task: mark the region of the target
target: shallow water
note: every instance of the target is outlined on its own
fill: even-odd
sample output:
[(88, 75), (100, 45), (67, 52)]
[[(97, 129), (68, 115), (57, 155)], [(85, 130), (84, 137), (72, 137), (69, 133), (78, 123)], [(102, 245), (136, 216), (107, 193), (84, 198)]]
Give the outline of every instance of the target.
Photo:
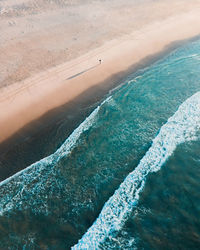
[[(189, 44), (175, 51), (155, 64), (129, 77), (131, 80), (124, 83), (109, 96), (73, 133), (55, 153), (30, 166), (30, 167), (1, 183), (0, 192), (0, 248), (5, 249), (39, 249), (68, 249), (80, 240), (74, 248), (79, 249), (89, 248), (114, 249), (131, 249), (135, 248), (154, 249), (194, 249), (198, 246), (200, 237), (199, 208), (200, 204), (199, 193), (199, 139), (200, 113), (200, 82), (199, 76), (200, 68), (200, 40)], [(188, 199), (190, 191), (193, 195)]]

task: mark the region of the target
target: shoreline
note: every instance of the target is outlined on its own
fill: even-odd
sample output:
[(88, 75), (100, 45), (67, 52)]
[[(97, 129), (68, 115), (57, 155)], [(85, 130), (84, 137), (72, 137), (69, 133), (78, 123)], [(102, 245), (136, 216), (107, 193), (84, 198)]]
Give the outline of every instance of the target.
[[(112, 82), (112, 86), (107, 84), (107, 82), (102, 83), (100, 88), (97, 86), (87, 90), (82, 94), (70, 102), (52, 110), (38, 119), (26, 125), (15, 134), (0, 144), (0, 170), (1, 174), (0, 178), (0, 182), (19, 172), (35, 162), (55, 152), (67, 138), (103, 100), (110, 92), (112, 93), (117, 88), (138, 72), (138, 70), (142, 70), (154, 63), (183, 45), (196, 40), (200, 38), (199, 35), (188, 39), (173, 42), (167, 46), (159, 53), (147, 57), (135, 65), (132, 65), (126, 72), (125, 77), (123, 74), (119, 81), (116, 81), (111, 77), (109, 81)], [(48, 137), (48, 134), (52, 134), (52, 126), (55, 132), (59, 127), (59, 123), (64, 120), (67, 121), (67, 126), (64, 126), (64, 133), (57, 138), (53, 138), (54, 142), (50, 147), (47, 152), (41, 150), (41, 156), (38, 149), (34, 152), (34, 158), (30, 158), (30, 150), (33, 149), (33, 145), (41, 144), (41, 137)], [(18, 152), (22, 150), (25, 158), (18, 158)], [(13, 159), (17, 159), (19, 160), (13, 165)], [(43, 146), (44, 148), (46, 145), (46, 139)], [(24, 160), (28, 158), (28, 163)], [(8, 167), (4, 166), (8, 165)]]
[[(7, 87), (1, 88), (0, 97), (0, 108), (1, 118), (0, 129), (1, 133), (0, 138), (0, 143), (7, 139), (29, 123), (39, 118), (47, 112), (64, 104), (71, 101), (89, 88), (93, 87), (107, 81), (110, 77), (120, 79), (122, 75), (126, 75), (123, 72), (147, 57), (160, 52), (169, 44), (178, 40), (182, 40), (199, 35), (200, 19), (198, 16), (198, 11), (193, 11), (184, 15), (179, 15), (176, 17), (170, 18), (162, 23), (151, 25), (143, 30), (132, 34), (127, 38), (123, 38), (109, 42), (103, 46), (90, 52), (85, 55), (71, 61), (55, 67), (23, 81), (11, 85)], [(99, 59), (103, 61), (99, 65)], [(180, 28), (185, 27), (184, 31)]]
[[(198, 16), (198, 11), (193, 11), (186, 14), (177, 15), (176, 17), (171, 17), (161, 23), (154, 23), (149, 25), (144, 29), (125, 36), (117, 40), (110, 41), (103, 46), (69, 62), (57, 66), (19, 83), (12, 84), (6, 88), (1, 88), (0, 97), (0, 110), (1, 116), (0, 131), (1, 129), (0, 141), (1, 179), (4, 179), (29, 165), (32, 160), (36, 161), (35, 156), (28, 162), (21, 158), (22, 165), (18, 162), (17, 166), (8, 169), (4, 166), (4, 162), (7, 157), (12, 158), (9, 154), (12, 147), (19, 143), (26, 145), (26, 141), (34, 141), (33, 137), (42, 135), (44, 131), (51, 130), (51, 127), (63, 120), (67, 116), (74, 116), (68, 120), (66, 133), (63, 137), (67, 137), (91, 111), (95, 104), (101, 100), (110, 90), (117, 86), (126, 78), (128, 74), (133, 73), (157, 60), (182, 44), (199, 36), (200, 19)], [(55, 143), (54, 147), (57, 148), (62, 141)], [(37, 155), (38, 158), (45, 157), (45, 151), (42, 156)], [(102, 59), (102, 63), (98, 64), (100, 59)], [(46, 153), (51, 151), (53, 149), (48, 149)], [(185, 27), (184, 33), (181, 27)], [(7, 163), (12, 165), (12, 161)], [(19, 85), (21, 89), (19, 92)], [(31, 146), (33, 144), (28, 142)], [(77, 64), (75, 68), (74, 64)]]

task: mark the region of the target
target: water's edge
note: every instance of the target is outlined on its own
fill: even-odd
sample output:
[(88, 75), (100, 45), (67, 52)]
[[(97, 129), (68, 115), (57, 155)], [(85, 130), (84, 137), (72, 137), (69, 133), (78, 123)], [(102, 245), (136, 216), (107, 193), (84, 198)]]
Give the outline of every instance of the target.
[[(199, 35), (188, 39), (174, 42), (165, 47), (161, 52), (147, 57), (140, 62), (131, 66), (130, 68), (125, 71), (119, 73), (118, 76), (113, 76), (97, 86), (88, 90), (71, 102), (49, 112), (39, 119), (29, 124), (19, 131), (13, 136), (4, 142), (0, 144), (0, 182), (30, 165), (49, 155), (62, 145), (62, 144), (78, 126), (79, 124), (83, 122), (88, 115), (100, 104), (105, 97), (109, 95), (122, 84), (133, 77), (133, 75), (137, 75), (137, 71), (143, 69), (156, 62), (171, 52), (183, 45), (196, 40), (199, 39)], [(62, 126), (62, 132), (57, 139), (56, 135), (56, 130), (61, 128), (59, 127)], [(54, 137), (54, 141), (49, 141), (48, 144), (49, 137)], [(34, 150), (32, 155), (28, 154), (30, 149)], [(41, 145), (40, 148), (34, 147), (32, 145)], [(13, 159), (18, 158), (18, 161), (13, 163)], [(48, 135), (41, 140), (41, 136)]]

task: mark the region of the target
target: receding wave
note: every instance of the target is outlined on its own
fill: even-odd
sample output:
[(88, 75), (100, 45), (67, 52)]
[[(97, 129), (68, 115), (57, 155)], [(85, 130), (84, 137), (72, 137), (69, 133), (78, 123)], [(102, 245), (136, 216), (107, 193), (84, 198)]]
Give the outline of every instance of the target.
[[(60, 158), (66, 157), (73, 149), (76, 145), (79, 138), (82, 133), (87, 130), (93, 125), (100, 108), (105, 102), (109, 102), (112, 97), (109, 97), (91, 113), (90, 116), (85, 119), (73, 132), (56, 152), (50, 155), (31, 165), (25, 169), (8, 178), (0, 183), (0, 214), (3, 215), (3, 213), (12, 209), (17, 209), (26, 208), (26, 201), (29, 207), (29, 202), (25, 199), (26, 193), (30, 188), (30, 183), (35, 182), (34, 180), (38, 179), (31, 189), (31, 194), (39, 194), (44, 187), (45, 183), (50, 175), (52, 176), (56, 163), (62, 159)], [(45, 211), (46, 207), (45, 202), (41, 202), (40, 206), (38, 206), (38, 211)], [(45, 212), (48, 213), (48, 211)]]
[(114, 194), (105, 204), (99, 216), (93, 224), (74, 247), (71, 249), (99, 249), (106, 240), (114, 238), (121, 229), (136, 206), (139, 199), (139, 195), (145, 184), (146, 178), (149, 173), (158, 171), (167, 159), (171, 156), (178, 145), (187, 141), (190, 141), (198, 139), (197, 135), (200, 128), (200, 92), (198, 92), (183, 102), (173, 116), (169, 118), (166, 124), (162, 126), (159, 133), (153, 141), (152, 145), (140, 162), (134, 171), (129, 174)]

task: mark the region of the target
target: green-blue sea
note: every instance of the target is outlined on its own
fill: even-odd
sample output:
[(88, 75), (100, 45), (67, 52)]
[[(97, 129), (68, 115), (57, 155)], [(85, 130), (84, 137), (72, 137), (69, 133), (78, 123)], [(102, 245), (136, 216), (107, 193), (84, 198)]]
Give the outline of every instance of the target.
[[(51, 249), (162, 249), (200, 249), (200, 40), (196, 40), (180, 47), (148, 67), (128, 76), (126, 81), (108, 94), (91, 113), (73, 132), (57, 150), (45, 158), (31, 165), (0, 183), (0, 249)], [(57, 140), (53, 136), (52, 141)], [(13, 163), (18, 161), (17, 157)]]

